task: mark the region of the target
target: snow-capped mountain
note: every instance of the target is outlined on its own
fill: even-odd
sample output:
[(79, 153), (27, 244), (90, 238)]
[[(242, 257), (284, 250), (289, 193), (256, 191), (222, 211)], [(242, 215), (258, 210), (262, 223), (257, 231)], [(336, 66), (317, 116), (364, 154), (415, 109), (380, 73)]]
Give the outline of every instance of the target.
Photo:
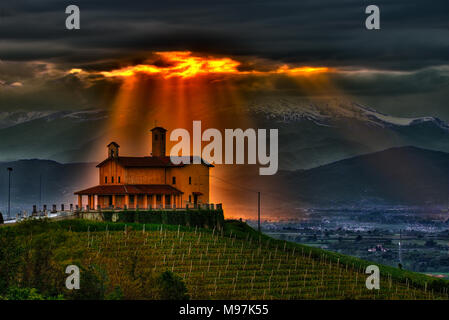
[(449, 152), (449, 125), (436, 117), (396, 117), (379, 112), (372, 108), (353, 102), (340, 99), (321, 99), (307, 100), (295, 97), (262, 97), (252, 101), (247, 108), (261, 127), (279, 129), (279, 161), (281, 168), (290, 170), (311, 168), (358, 155), (379, 151), (393, 147), (412, 146), (441, 151)]
[(21, 159), (38, 158), (55, 160), (63, 162), (88, 161), (87, 155), (90, 146), (94, 145), (95, 141), (104, 133), (102, 130), (104, 122), (107, 118), (107, 112), (104, 110), (84, 110), (80, 111), (66, 111), (18, 112), (0, 112), (0, 119), (2, 119), (0, 129), (0, 161), (7, 161)]
[(6, 128), (26, 122), (45, 117), (53, 113), (50, 111), (14, 111), (10, 112), (0, 112), (0, 129)]
[(81, 111), (8, 111), (0, 112), (0, 129), (6, 128), (29, 122), (34, 120), (41, 119), (48, 121), (63, 118), (69, 118), (74, 119), (80, 121), (85, 121), (96, 120), (106, 118), (106, 113), (102, 110), (85, 110)]
[[(239, 110), (240, 116), (252, 119), (254, 128), (279, 128), (279, 169), (292, 170), (311, 168), (347, 158), (395, 147), (410, 146), (440, 151), (449, 152), (449, 128), (447, 123), (435, 117), (396, 117), (379, 112), (374, 109), (352, 102), (333, 99), (302, 100), (298, 98), (270, 98), (264, 97), (249, 103), (247, 108)], [(92, 158), (90, 150), (97, 150), (99, 145), (106, 145), (114, 134), (105, 124), (109, 114), (104, 110), (82, 110), (84, 111), (0, 112), (0, 161), (35, 158), (48, 159), (64, 162), (85, 161), (96, 161), (102, 159)], [(235, 124), (232, 119), (223, 125), (227, 128), (234, 128)], [(224, 112), (216, 117), (225, 119), (230, 116)]]
[(316, 99), (312, 101), (294, 97), (272, 98), (265, 97), (251, 102), (249, 106), (249, 110), (256, 113), (260, 113), (270, 119), (274, 119), (286, 122), (291, 122), (303, 120), (310, 120), (322, 125), (329, 125), (332, 121), (336, 121), (346, 119), (353, 119), (368, 122), (372, 124), (384, 127), (389, 126), (407, 126), (427, 122), (431, 122), (444, 130), (449, 130), (449, 125), (440, 119), (433, 117), (396, 117), (382, 113), (374, 109), (354, 102), (337, 99)]

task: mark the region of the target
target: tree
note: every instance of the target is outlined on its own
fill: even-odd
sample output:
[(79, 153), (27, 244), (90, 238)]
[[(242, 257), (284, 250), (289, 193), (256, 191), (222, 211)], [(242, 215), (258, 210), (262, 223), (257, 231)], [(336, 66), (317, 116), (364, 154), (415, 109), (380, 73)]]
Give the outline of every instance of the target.
[(170, 271), (166, 271), (161, 274), (157, 280), (157, 284), (160, 298), (163, 300), (187, 300), (190, 298), (187, 292), (187, 288), (185, 284), (181, 278)]

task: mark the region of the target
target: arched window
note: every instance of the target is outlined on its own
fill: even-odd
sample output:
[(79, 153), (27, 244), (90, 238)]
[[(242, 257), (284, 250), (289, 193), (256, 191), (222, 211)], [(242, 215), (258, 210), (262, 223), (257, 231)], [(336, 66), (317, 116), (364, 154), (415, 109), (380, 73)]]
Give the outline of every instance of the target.
[(172, 177), (172, 184), (176, 184), (176, 177)]

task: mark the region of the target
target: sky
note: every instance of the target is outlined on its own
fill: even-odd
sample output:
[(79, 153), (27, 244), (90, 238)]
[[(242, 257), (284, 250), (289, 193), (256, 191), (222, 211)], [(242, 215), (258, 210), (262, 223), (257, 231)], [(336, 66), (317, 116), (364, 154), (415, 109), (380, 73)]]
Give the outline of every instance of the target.
[[(169, 51), (190, 51), (197, 55), (230, 58), (240, 63), (239, 70), (274, 70), (283, 64), (292, 67), (310, 66), (335, 68), (329, 77), (335, 87), (354, 99), (396, 116), (437, 116), (448, 122), (449, 74), (449, 2), (444, 0), (428, 1), (411, 0), (370, 2), (353, 0), (299, 1), (124, 1), (117, 0), (106, 1), (17, 0), (0, 3), (0, 111), (29, 110), (69, 110), (111, 107), (120, 84), (116, 79), (84, 77), (68, 72), (74, 68), (93, 73), (112, 70), (143, 63), (154, 56), (154, 52)], [(273, 94), (302, 94), (288, 80), (278, 79), (269, 86), (255, 85), (257, 81), (253, 79), (239, 79), (240, 86)], [(77, 4), (81, 11), (81, 30), (67, 30), (65, 26), (65, 7), (70, 4)], [(374, 3), (380, 7), (380, 30), (365, 30), (365, 7)]]

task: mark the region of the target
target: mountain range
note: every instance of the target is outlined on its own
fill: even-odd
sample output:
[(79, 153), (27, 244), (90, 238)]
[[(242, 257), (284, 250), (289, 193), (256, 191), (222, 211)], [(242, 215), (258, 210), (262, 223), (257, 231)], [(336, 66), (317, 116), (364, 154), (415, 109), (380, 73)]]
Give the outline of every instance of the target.
[[(381, 113), (373, 109), (354, 102), (334, 99), (318, 99), (311, 101), (293, 97), (274, 98), (263, 97), (246, 102), (247, 108), (241, 108), (242, 115), (252, 119), (255, 128), (277, 128), (279, 132), (279, 161), (281, 170), (309, 169), (359, 155), (372, 153), (394, 147), (411, 146), (445, 152), (449, 152), (449, 127), (447, 123), (435, 117), (397, 117)], [(0, 161), (9, 161), (32, 158), (50, 159), (60, 162), (89, 162), (103, 160), (94, 158), (88, 151), (103, 143), (107, 143), (109, 134), (106, 124), (110, 114), (105, 110), (85, 110), (83, 111), (0, 112)]]
[(259, 125), (266, 128), (276, 126), (279, 130), (279, 161), (282, 169), (290, 170), (311, 168), (355, 156), (383, 150), (394, 147), (410, 146), (441, 151), (449, 152), (449, 125), (437, 117), (421, 117), (407, 118), (390, 116), (354, 102), (331, 99), (324, 99), (311, 102), (296, 98), (268, 98), (264, 97), (251, 103), (250, 110), (257, 117)]
[[(370, 208), (378, 206), (408, 206), (447, 207), (449, 191), (449, 153), (410, 147), (400, 147), (342, 160), (315, 168), (290, 171), (284, 170), (273, 176), (259, 176), (257, 166), (235, 167), (228, 169), (229, 174), (219, 177), (220, 167), (213, 168), (211, 173), (212, 193), (220, 197), (217, 202), (223, 202), (226, 210), (244, 215), (255, 212), (257, 200), (257, 190), (261, 192), (264, 212), (273, 216), (279, 213), (294, 215), (298, 208)], [(54, 161), (32, 159), (0, 163), (0, 211), (5, 212), (7, 204), (8, 176), (7, 167), (12, 167), (12, 207), (18, 210), (31, 210), (33, 204), (67, 204), (76, 202), (72, 192), (98, 183), (97, 163), (78, 163), (62, 164)]]

